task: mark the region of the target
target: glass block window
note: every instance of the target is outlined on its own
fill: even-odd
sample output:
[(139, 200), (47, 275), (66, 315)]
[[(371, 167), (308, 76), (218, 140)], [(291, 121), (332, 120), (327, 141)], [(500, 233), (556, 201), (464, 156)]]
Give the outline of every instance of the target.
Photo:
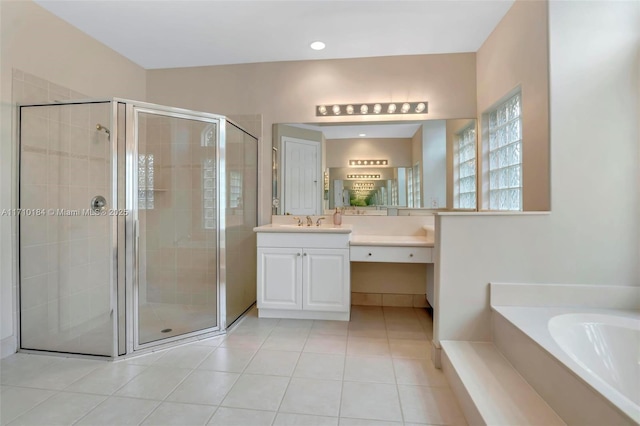
[[(216, 160), (209, 154), (209, 158), (205, 157), (202, 161), (202, 184), (203, 228), (211, 230), (216, 228)], [(201, 146), (204, 148), (212, 148), (203, 151), (210, 153), (216, 147), (217, 137), (217, 125), (212, 123), (205, 128), (201, 134)]]
[(418, 161), (413, 167), (413, 174), (412, 172), (413, 180), (413, 207), (417, 208), (421, 208), (421, 195), (420, 168), (420, 164)]
[(457, 139), (456, 170), (457, 173), (455, 185), (456, 190), (455, 203), (455, 208), (468, 209), (476, 209), (476, 134), (475, 125), (472, 124), (456, 134)]
[(229, 208), (238, 208), (242, 207), (242, 173), (235, 171), (230, 171), (229, 182)]
[(202, 165), (203, 187), (202, 193), (203, 195), (203, 223), (204, 229), (216, 229), (215, 194), (216, 190), (215, 185), (215, 161), (212, 159), (204, 159)]
[(154, 209), (154, 154), (149, 154), (145, 155), (141, 154), (138, 159), (138, 206), (140, 210)]
[(518, 93), (488, 113), (489, 129), (489, 210), (522, 210), (522, 130), (521, 107), (521, 94)]
[(414, 197), (413, 184), (413, 170), (410, 166), (407, 169), (407, 207), (413, 207), (414, 205), (414, 200), (413, 195)]

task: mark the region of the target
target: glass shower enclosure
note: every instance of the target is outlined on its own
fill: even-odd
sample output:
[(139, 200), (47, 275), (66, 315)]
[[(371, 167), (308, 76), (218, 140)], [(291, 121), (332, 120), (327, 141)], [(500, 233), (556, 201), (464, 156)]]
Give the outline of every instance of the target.
[(255, 227), (257, 223), (257, 139), (223, 116), (118, 99), (20, 106), (19, 241), (20, 349), (102, 356), (112, 358), (219, 334), (255, 302)]

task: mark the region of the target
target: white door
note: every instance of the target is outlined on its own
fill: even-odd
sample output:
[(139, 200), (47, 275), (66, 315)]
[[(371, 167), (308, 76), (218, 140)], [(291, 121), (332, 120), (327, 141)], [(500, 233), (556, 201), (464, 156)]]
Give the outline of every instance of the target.
[(303, 249), (303, 310), (348, 312), (350, 305), (350, 290), (349, 249)]
[(321, 142), (282, 137), (283, 189), (283, 213), (295, 215), (310, 215), (321, 214), (322, 185), (321, 172)]
[(302, 250), (293, 248), (258, 248), (257, 289), (257, 301), (258, 309), (285, 309), (298, 310), (302, 309), (302, 262), (301, 258)]

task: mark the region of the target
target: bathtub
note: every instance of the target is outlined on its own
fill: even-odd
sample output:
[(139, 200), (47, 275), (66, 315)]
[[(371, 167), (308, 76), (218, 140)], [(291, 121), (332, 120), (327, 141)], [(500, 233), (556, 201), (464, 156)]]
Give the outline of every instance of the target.
[(626, 400), (626, 405), (635, 405), (635, 409), (640, 411), (640, 320), (616, 315), (574, 313), (559, 315), (551, 318), (548, 323), (548, 329), (553, 339), (568, 356), (595, 379), (600, 388), (607, 389), (619, 399)]
[[(568, 424), (640, 424), (640, 311), (585, 308), (493, 306), (493, 311), (498, 315), (493, 318), (495, 343), (507, 358)], [(555, 363), (550, 362), (544, 358), (553, 359)]]

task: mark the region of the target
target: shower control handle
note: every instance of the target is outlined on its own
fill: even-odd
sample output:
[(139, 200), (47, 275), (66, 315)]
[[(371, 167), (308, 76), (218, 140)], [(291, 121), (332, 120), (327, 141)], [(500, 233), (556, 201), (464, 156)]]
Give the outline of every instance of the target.
[(107, 203), (106, 199), (102, 196), (100, 195), (96, 195), (98, 196), (93, 197), (91, 201), (91, 208), (93, 212), (98, 213), (103, 212), (106, 208)]

